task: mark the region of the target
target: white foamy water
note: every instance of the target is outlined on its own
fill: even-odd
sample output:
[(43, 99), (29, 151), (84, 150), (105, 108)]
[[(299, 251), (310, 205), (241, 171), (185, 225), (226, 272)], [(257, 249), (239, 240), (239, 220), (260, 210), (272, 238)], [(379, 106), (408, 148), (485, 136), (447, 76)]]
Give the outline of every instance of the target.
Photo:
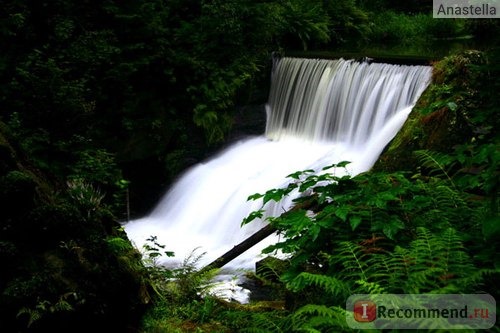
[[(125, 229), (128, 236), (140, 250), (147, 238), (153, 235), (158, 237), (158, 242), (176, 254), (175, 258), (165, 258), (165, 265), (181, 262), (195, 249), (200, 253), (207, 252), (199, 263), (200, 267), (214, 260), (264, 226), (265, 222), (255, 221), (241, 228), (241, 221), (251, 212), (261, 208), (261, 202), (247, 201), (248, 196), (278, 187), (286, 186), (286, 176), (296, 171), (308, 169), (320, 170), (325, 166), (345, 160), (353, 162), (348, 166), (349, 173), (353, 175), (369, 170), (387, 144), (402, 126), (413, 106), (430, 81), (431, 68), (427, 66), (407, 66), (360, 63), (354, 61), (283, 58), (276, 65), (273, 71), (269, 101), (266, 107), (268, 115), (265, 134), (237, 142), (214, 157), (187, 170), (165, 195), (149, 215), (126, 224)], [(225, 266), (228, 270), (253, 269), (262, 249), (276, 241), (276, 236), (271, 236)], [(290, 207), (291, 198), (269, 209), (267, 215), (277, 215)]]

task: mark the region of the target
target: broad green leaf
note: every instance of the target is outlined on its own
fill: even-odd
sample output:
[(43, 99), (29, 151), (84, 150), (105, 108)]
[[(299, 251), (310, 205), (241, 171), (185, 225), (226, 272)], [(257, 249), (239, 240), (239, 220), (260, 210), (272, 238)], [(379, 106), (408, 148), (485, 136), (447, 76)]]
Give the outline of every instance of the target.
[(263, 204), (265, 204), (271, 200), (277, 202), (281, 200), (287, 193), (286, 190), (282, 189), (273, 189), (266, 192), (263, 197)]
[(258, 193), (257, 193), (250, 195), (247, 199), (247, 201), (254, 200), (256, 200), (261, 198), (265, 195)]
[(362, 218), (359, 216), (351, 216), (349, 220), (351, 227), (353, 231), (357, 228), (362, 221)]
[(246, 218), (244, 218), (241, 224), (242, 225), (248, 224), (249, 223), (255, 219), (258, 219), (263, 217), (263, 210), (252, 211)]
[(342, 161), (338, 163), (337, 162), (336, 167), (340, 167), (341, 168), (345, 167), (352, 162), (346, 161)]
[(302, 171), (299, 171), (295, 172), (286, 176), (288, 178), (292, 178), (297, 180), (301, 178), (300, 177), (303, 173)]
[(396, 217), (392, 217), (390, 220), (384, 223), (383, 224), (382, 230), (385, 235), (390, 239), (394, 239), (394, 237), (398, 232), (400, 230), (404, 229), (404, 223)]
[(347, 206), (341, 206), (336, 209), (334, 213), (338, 217), (343, 221), (345, 222), (347, 218), (347, 216), (349, 212), (349, 207)]

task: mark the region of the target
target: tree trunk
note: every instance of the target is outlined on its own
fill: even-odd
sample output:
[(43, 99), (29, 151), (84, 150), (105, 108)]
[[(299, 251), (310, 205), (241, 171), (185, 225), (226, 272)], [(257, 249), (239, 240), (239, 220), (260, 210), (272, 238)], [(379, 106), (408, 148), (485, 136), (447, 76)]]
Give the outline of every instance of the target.
[(269, 224), (264, 227), (249, 237), (239, 244), (234, 246), (233, 248), (203, 268), (202, 267), (202, 271), (213, 269), (220, 268), (234, 259), (255, 245), (262, 240), (274, 233), (277, 230)]
[[(249, 237), (239, 244), (235, 246), (230, 250), (200, 270), (203, 271), (213, 269), (220, 268), (234, 259), (255, 245), (259, 242), (272, 234), (278, 230), (269, 224), (264, 227)], [(315, 196), (312, 196), (310, 199), (295, 205), (288, 211), (283, 213), (282, 217), (290, 212), (300, 210), (313, 210), (317, 209), (317, 201)]]

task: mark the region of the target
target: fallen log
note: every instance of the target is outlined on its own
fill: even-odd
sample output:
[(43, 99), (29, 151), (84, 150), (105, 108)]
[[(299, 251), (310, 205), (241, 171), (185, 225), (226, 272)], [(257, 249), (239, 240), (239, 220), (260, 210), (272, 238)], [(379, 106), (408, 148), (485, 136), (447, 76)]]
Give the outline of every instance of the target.
[(264, 227), (240, 243), (241, 244), (236, 245), (230, 250), (200, 270), (203, 271), (220, 268), (234, 259), (264, 239), (272, 234), (277, 231), (276, 228), (269, 224)]
[[(200, 270), (203, 271), (220, 268), (234, 259), (255, 245), (259, 242), (272, 234), (278, 230), (270, 224), (269, 224), (264, 227), (249, 237), (239, 244), (234, 246), (233, 248)], [(315, 196), (312, 196), (310, 199), (303, 202), (294, 206), (288, 211), (283, 213), (282, 216), (287, 214), (290, 212), (298, 210), (305, 210), (314, 209), (314, 207), (317, 207), (317, 202)]]

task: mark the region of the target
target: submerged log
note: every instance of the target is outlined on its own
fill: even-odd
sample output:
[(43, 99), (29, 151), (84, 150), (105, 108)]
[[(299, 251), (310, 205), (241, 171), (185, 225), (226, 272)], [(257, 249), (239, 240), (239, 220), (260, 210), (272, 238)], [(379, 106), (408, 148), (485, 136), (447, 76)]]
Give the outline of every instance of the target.
[(234, 259), (270, 235), (277, 231), (276, 228), (269, 224), (264, 227), (240, 243), (241, 244), (236, 245), (230, 250), (209, 264), (203, 268), (202, 267), (202, 271), (213, 269), (220, 268)]

